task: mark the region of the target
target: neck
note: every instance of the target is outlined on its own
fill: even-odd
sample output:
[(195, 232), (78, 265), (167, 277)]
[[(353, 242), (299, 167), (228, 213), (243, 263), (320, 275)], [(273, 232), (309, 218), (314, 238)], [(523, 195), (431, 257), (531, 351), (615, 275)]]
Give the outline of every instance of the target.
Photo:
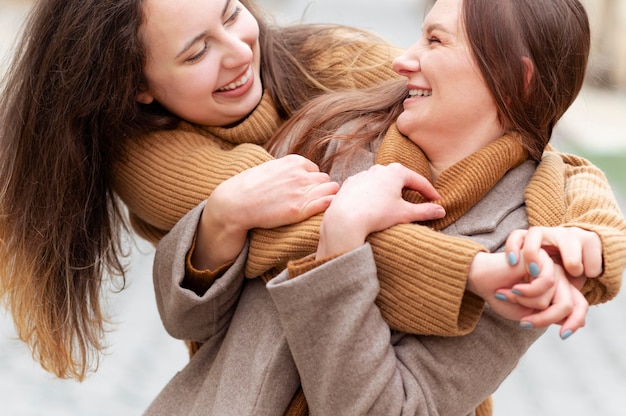
[(418, 145), (423, 151), (429, 162), (433, 182), (436, 181), (440, 174), (457, 163), (480, 150), (496, 140), (503, 136), (504, 132), (500, 129), (496, 131), (476, 133), (472, 133), (464, 135), (460, 134), (453, 137), (432, 137), (426, 140), (422, 137), (416, 138), (409, 136), (409, 139)]

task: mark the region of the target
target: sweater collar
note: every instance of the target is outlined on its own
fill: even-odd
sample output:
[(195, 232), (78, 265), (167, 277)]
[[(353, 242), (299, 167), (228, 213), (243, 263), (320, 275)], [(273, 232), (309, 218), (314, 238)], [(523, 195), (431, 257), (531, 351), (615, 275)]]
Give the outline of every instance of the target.
[[(487, 194), (506, 173), (528, 159), (528, 155), (519, 138), (515, 136), (505, 135), (487, 146), (453, 165), (442, 173), (434, 184), (435, 188), (443, 198), (436, 202), (440, 204), (446, 209), (446, 216), (441, 219), (423, 223), (437, 230), (445, 228), (456, 221)], [(385, 165), (394, 162), (398, 162), (424, 176), (432, 182), (432, 178), (428, 161), (421, 149), (405, 136), (400, 133), (394, 123), (389, 129), (382, 143), (376, 158), (376, 163)], [(403, 196), (407, 201), (415, 203), (426, 202), (419, 192), (404, 189)]]
[(230, 127), (202, 127), (202, 129), (214, 136), (232, 144), (251, 143), (259, 145), (263, 145), (271, 138), (274, 133), (283, 122), (278, 113), (273, 100), (268, 92), (264, 91), (261, 101), (249, 116), (241, 122), (234, 126)]

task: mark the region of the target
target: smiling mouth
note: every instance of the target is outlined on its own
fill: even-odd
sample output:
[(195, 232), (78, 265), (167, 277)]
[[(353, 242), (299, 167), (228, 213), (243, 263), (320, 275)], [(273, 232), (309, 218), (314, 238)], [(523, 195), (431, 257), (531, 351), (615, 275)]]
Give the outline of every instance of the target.
[(413, 89), (408, 91), (408, 93), (410, 97), (427, 97), (432, 96), (432, 91), (430, 90), (417, 89)]
[(249, 67), (245, 74), (238, 80), (231, 83), (217, 90), (217, 92), (224, 92), (233, 90), (238, 88), (247, 83), (250, 78), (251, 78), (252, 74), (252, 69), (253, 68)]

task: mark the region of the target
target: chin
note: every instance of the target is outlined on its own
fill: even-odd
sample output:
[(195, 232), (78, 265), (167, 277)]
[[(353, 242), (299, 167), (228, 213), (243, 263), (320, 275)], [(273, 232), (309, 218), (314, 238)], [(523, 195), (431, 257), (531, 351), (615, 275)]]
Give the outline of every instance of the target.
[(399, 132), (406, 136), (408, 136), (411, 131), (411, 125), (416, 122), (410, 118), (408, 114), (402, 113), (398, 118), (396, 122), (396, 126), (397, 126)]

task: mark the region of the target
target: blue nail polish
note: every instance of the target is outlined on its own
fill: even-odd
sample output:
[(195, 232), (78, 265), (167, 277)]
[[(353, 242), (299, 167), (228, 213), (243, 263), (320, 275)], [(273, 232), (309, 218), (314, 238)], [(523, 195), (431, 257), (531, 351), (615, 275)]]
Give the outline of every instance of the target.
[(539, 266), (535, 263), (531, 263), (529, 266), (529, 271), (532, 277), (535, 278), (539, 275), (540, 271)]
[(518, 262), (518, 259), (515, 253), (514, 252), (510, 252), (508, 255), (508, 261), (511, 266), (515, 266)]
[(523, 321), (519, 323), (519, 326), (524, 329), (534, 329), (534, 325), (532, 323), (524, 321)]
[(561, 339), (564, 340), (568, 339), (572, 334), (573, 336), (573, 331), (571, 330), (567, 330), (561, 335)]
[(512, 293), (513, 293), (518, 296), (523, 296), (523, 293), (518, 290), (514, 289), (513, 288)]
[(507, 301), (507, 300), (506, 296), (498, 293), (495, 294), (496, 299), (503, 301)]

